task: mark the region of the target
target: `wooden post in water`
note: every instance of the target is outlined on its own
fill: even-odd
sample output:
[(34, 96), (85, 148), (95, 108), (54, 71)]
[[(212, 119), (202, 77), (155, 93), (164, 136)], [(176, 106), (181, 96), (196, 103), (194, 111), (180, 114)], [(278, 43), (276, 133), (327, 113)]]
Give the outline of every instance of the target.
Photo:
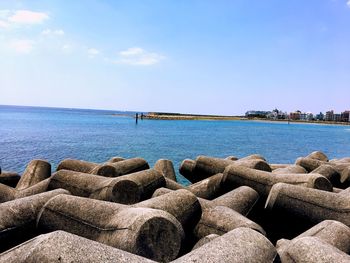
[(138, 114), (137, 112), (135, 116), (136, 121), (136, 125), (138, 122)]

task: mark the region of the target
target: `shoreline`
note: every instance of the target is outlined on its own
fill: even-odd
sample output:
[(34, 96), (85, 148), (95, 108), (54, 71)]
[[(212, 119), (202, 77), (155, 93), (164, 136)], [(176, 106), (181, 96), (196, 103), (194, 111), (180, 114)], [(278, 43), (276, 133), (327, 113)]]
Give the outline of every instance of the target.
[(248, 118), (241, 116), (230, 116), (210, 115), (206, 115), (184, 114), (162, 113), (149, 113), (144, 115), (143, 119), (158, 120), (225, 120), (230, 121), (234, 120), (249, 121), (272, 122), (291, 123), (304, 124), (308, 124), (331, 125), (336, 125), (349, 126), (350, 122), (345, 122), (323, 121), (311, 121), (297, 120), (293, 120), (277, 119), (279, 120), (260, 118)]

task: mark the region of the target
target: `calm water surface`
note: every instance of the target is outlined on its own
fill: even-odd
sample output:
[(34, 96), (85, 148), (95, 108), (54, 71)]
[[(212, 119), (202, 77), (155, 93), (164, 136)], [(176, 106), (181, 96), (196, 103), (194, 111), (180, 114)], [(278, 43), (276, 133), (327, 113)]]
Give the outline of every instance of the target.
[(21, 173), (29, 161), (36, 158), (46, 159), (55, 167), (62, 160), (66, 158), (73, 158), (96, 162), (103, 162), (113, 156), (120, 156), (128, 158), (137, 156), (145, 158), (152, 165), (160, 158), (172, 159), (176, 169), (184, 158), (194, 158), (199, 155), (222, 157), (233, 155), (240, 157), (255, 153), (263, 154), (271, 163), (293, 163), (297, 157), (305, 155), (315, 150), (322, 150), (331, 158), (350, 156), (350, 126), (275, 123), (246, 121), (172, 121), (142, 120), (136, 125), (134, 120), (131, 116), (112, 116), (117, 112), (107, 111), (47, 108), (0, 106), (0, 166), (5, 170), (13, 170)]

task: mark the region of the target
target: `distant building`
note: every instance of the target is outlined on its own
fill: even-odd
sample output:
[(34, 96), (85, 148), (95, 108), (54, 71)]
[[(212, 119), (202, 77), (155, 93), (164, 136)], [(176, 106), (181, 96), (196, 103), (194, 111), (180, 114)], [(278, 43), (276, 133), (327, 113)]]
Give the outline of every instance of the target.
[(266, 111), (260, 111), (250, 110), (252, 111), (247, 111), (245, 114), (246, 117), (249, 118), (267, 118), (267, 116), (272, 112)]
[(327, 111), (326, 113), (325, 120), (328, 121), (334, 121), (334, 112), (332, 109), (331, 111)]
[(334, 114), (334, 121), (339, 122), (341, 122), (341, 114)]
[(292, 112), (289, 114), (289, 118), (292, 120), (300, 120), (301, 115), (301, 111), (297, 110), (298, 111)]
[(275, 119), (273, 120), (282, 119), (286, 119), (288, 118), (288, 114), (285, 112), (283, 112), (277, 109), (274, 109), (274, 110), (270, 112), (267, 116), (268, 119)]
[(345, 111), (341, 113), (341, 121), (344, 122), (350, 122), (350, 111)]
[(316, 120), (323, 121), (325, 118), (324, 114), (321, 112), (320, 113), (316, 115)]

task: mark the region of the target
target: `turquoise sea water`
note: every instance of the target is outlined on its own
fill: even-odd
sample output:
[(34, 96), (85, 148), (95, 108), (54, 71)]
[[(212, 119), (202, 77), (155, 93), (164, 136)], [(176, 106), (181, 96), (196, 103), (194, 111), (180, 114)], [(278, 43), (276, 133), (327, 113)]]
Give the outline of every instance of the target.
[(107, 111), (7, 106), (0, 106), (0, 166), (5, 170), (13, 170), (21, 173), (29, 161), (36, 158), (41, 158), (50, 161), (54, 169), (61, 160), (68, 158), (73, 158), (96, 162), (104, 162), (113, 156), (132, 157), (143, 157), (152, 165), (160, 158), (172, 159), (177, 170), (182, 160), (186, 158), (194, 158), (199, 155), (206, 155), (218, 157), (233, 155), (240, 157), (255, 153), (263, 154), (271, 163), (293, 163), (297, 157), (306, 155), (315, 150), (322, 150), (331, 158), (350, 156), (350, 126), (275, 123), (248, 121), (174, 121), (140, 120), (136, 126), (132, 113), (128, 116), (113, 116), (117, 111)]

